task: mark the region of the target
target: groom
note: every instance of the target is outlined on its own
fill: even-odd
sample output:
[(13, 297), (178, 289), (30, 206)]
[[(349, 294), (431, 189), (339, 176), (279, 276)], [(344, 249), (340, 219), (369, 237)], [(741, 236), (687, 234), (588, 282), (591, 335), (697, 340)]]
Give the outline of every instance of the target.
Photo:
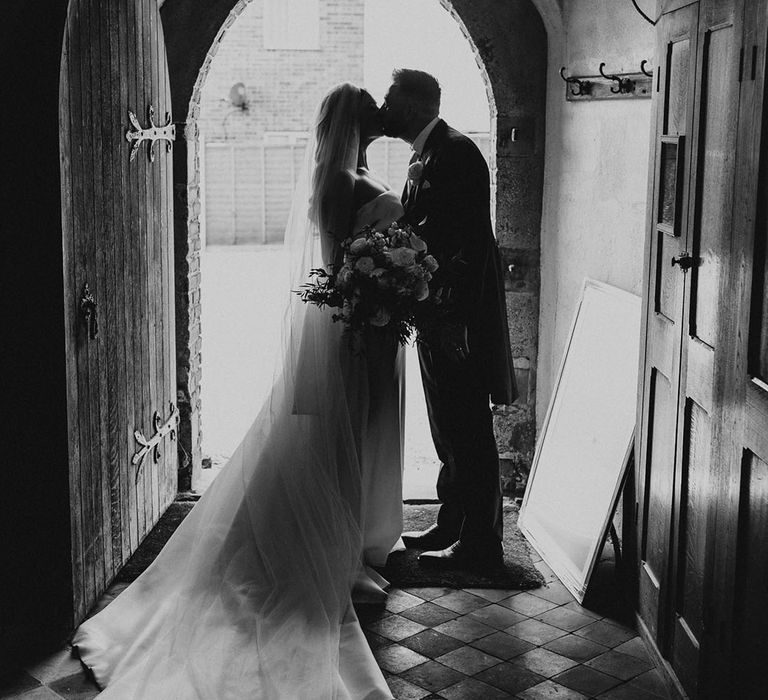
[(489, 402), (510, 404), (516, 395), (498, 250), (491, 224), (489, 174), (485, 159), (472, 141), (439, 119), (440, 87), (436, 79), (423, 71), (400, 69), (393, 72), (393, 81), (380, 110), (385, 134), (407, 141), (413, 149), (403, 196), (404, 220), (417, 230), (440, 265), (430, 285), (432, 294), (441, 300), (441, 313), (430, 331), (419, 335), (418, 353), (431, 431), (441, 466), (436, 490), (441, 503), (436, 523), (425, 531), (402, 534), (407, 547), (425, 550), (418, 559), (422, 565), (491, 570), (502, 565), (502, 508), (498, 457)]

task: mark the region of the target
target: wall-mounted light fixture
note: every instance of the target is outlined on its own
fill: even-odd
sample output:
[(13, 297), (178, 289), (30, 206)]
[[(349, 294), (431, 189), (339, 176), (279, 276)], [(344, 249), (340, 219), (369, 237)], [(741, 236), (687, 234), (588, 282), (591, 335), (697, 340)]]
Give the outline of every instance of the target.
[(232, 106), (245, 112), (247, 112), (249, 108), (249, 102), (246, 87), (243, 82), (236, 82), (231, 88), (229, 92), (229, 100)]

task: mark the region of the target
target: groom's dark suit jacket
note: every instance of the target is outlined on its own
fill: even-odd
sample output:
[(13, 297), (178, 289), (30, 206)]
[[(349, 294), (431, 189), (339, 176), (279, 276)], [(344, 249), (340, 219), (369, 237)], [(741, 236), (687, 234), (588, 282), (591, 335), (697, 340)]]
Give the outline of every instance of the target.
[(419, 182), (410, 188), (406, 185), (403, 195), (406, 222), (415, 227), (428, 245), (428, 252), (436, 258), (440, 266), (430, 285), (433, 292), (443, 287), (443, 299), (450, 290), (449, 307), (452, 321), (467, 325), (469, 349), (484, 374), (483, 379), (493, 402), (509, 404), (517, 397), (511, 356), (502, 272), (498, 247), (491, 226), (489, 172), (484, 158), (474, 142), (440, 120), (429, 135), (422, 152), (423, 171)]

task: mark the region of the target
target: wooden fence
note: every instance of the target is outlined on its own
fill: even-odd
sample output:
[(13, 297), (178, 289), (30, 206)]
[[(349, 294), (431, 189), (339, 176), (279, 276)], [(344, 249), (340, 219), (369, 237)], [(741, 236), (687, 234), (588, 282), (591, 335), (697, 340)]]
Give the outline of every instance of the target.
[[(205, 142), (202, 149), (204, 160), (202, 168), (204, 239), (207, 245), (245, 245), (281, 243), (291, 203), (293, 188), (303, 163), (307, 137), (299, 136), (279, 142), (251, 141)], [(369, 169), (398, 192), (403, 185), (411, 147), (398, 139), (381, 138), (368, 147)], [(489, 151), (489, 133), (470, 133), (470, 137), (475, 141), (487, 159)]]

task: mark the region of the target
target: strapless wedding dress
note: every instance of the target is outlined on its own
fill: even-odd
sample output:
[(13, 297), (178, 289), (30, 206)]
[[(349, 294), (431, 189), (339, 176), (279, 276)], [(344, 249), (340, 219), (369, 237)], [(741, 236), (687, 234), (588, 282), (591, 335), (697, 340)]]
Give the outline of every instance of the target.
[[(72, 642), (102, 688), (99, 698), (127, 700), (316, 700), (393, 698), (357, 621), (350, 599), (380, 600), (387, 584), (369, 565), (383, 565), (390, 550), (398, 544), (402, 523), (401, 481), (403, 446), (403, 351), (376, 328), (365, 339), (365, 354), (352, 352), (340, 325), (331, 321), (331, 311), (299, 303), (295, 305), (282, 370), (265, 405), (225, 467), (146, 571), (101, 612), (81, 624)], [(403, 214), (398, 196), (386, 191), (356, 212), (354, 231), (370, 224), (382, 229)]]

